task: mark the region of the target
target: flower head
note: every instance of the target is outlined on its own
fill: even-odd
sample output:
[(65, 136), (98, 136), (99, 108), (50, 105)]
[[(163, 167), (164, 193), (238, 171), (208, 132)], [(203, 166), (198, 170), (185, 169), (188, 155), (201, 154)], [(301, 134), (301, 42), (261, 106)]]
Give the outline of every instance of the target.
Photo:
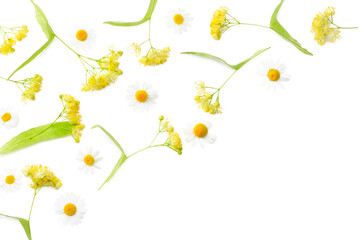
[(221, 8), (215, 11), (213, 15), (213, 17), (210, 24), (210, 29), (211, 29), (210, 33), (215, 40), (220, 40), (221, 38), (222, 33), (224, 33), (227, 29), (227, 24), (228, 26), (226, 19), (227, 21), (226, 15), (228, 11), (228, 8), (226, 7), (221, 7)]
[(187, 31), (187, 28), (190, 27), (189, 21), (190, 22), (192, 21), (192, 17), (182, 9), (178, 9), (176, 10), (171, 10), (167, 17), (166, 18), (168, 25), (169, 28), (173, 28), (174, 29), (176, 33), (180, 33), (180, 34)]
[(27, 36), (28, 30), (27, 26), (25, 25), (23, 25), (15, 34), (15, 39), (19, 41), (21, 41)]
[(10, 192), (18, 190), (21, 186), (21, 175), (17, 174), (17, 171), (16, 171), (12, 169), (11, 170), (7, 170), (6, 169), (5, 174), (0, 174), (0, 188), (2, 188), (6, 191)]
[(193, 140), (194, 144), (200, 143), (202, 147), (204, 141), (205, 142), (210, 143), (214, 143), (215, 141), (215, 136), (214, 136), (208, 132), (211, 127), (211, 123), (206, 121), (203, 121), (199, 122), (194, 122), (190, 124), (186, 124), (189, 125), (184, 130), (184, 134), (187, 136), (185, 140), (189, 142)]
[(151, 48), (149, 52), (146, 56), (140, 57), (142, 58), (138, 61), (145, 66), (153, 66), (162, 64), (166, 62), (168, 57), (169, 57), (170, 52), (170, 48), (168, 47), (164, 47), (166, 48), (160, 49)]
[(98, 162), (102, 160), (101, 156), (100, 158), (99, 156), (99, 152), (97, 151), (94, 152), (91, 147), (84, 150), (86, 151), (81, 151), (79, 152), (77, 160), (81, 162), (80, 169), (84, 170), (85, 173), (91, 172), (93, 174), (95, 169), (100, 169), (99, 165), (98, 167)]
[(81, 221), (86, 212), (84, 199), (82, 199), (78, 196), (72, 193), (71, 193), (59, 197), (55, 204), (55, 210), (56, 214), (60, 215), (64, 224), (75, 225), (79, 224)]
[(11, 128), (16, 127), (19, 121), (19, 116), (18, 111), (11, 107), (5, 107), (7, 108), (0, 109), (0, 126), (4, 126), (8, 128)]
[(216, 93), (212, 94), (210, 92), (206, 91), (206, 88), (204, 82), (200, 81), (201, 82), (196, 83), (196, 86), (198, 93), (195, 97), (194, 99), (197, 104), (198, 104), (200, 108), (204, 110), (204, 111), (214, 115), (215, 114), (222, 113), (222, 109), (220, 105), (219, 98), (216, 99), (214, 103), (213, 100), (213, 95)]
[(31, 186), (30, 187), (36, 190), (41, 188), (45, 186), (54, 187), (55, 189), (59, 189), (62, 185), (62, 184), (60, 179), (56, 177), (54, 173), (50, 171), (48, 167), (44, 167), (41, 165), (28, 165), (30, 166), (26, 166), (23, 170), (23, 173), (25, 177), (30, 177), (33, 183), (29, 185)]
[(145, 111), (152, 107), (156, 104), (156, 100), (158, 96), (157, 92), (156, 91), (152, 89), (151, 85), (145, 83), (141, 85), (139, 83), (135, 83), (137, 84), (134, 84), (129, 87), (127, 97), (129, 101), (129, 105), (134, 108), (141, 111)]
[(168, 134), (168, 138), (165, 143), (165, 145), (177, 152), (180, 156), (182, 153), (182, 142), (180, 137), (179, 134), (174, 131), (174, 127), (171, 124), (168, 119), (166, 119), (162, 116), (159, 117), (160, 123), (160, 131), (169, 133)]
[(264, 83), (267, 87), (268, 88), (276, 89), (276, 87), (282, 87), (283, 89), (283, 82), (289, 81), (290, 80), (290, 76), (286, 74), (286, 67), (282, 64), (278, 62), (274, 62), (271, 60), (267, 60), (262, 63), (263, 67), (263, 69), (257, 73), (265, 78), (265, 82)]
[(34, 77), (23, 80), (25, 81), (24, 87), (25, 85), (25, 89), (22, 94), (22, 101), (31, 100), (35, 100), (35, 94), (41, 90), (42, 82), (43, 79), (41, 75), (35, 74)]
[(21, 41), (27, 36), (28, 30), (28, 29), (26, 25), (21, 26), (23, 27), (17, 27), (9, 28), (0, 26), (0, 32), (3, 37), (4, 37), (4, 41), (0, 46), (0, 53), (4, 55), (8, 55), (14, 52), (15, 52), (15, 50), (13, 46), (16, 44), (16, 39), (17, 41)]
[(135, 56), (139, 57), (141, 54), (141, 45), (138, 44), (133, 42), (129, 47), (129, 50), (132, 50), (135, 55)]
[(334, 25), (333, 20), (333, 16), (335, 13), (335, 8), (333, 7), (329, 7), (323, 12), (321, 12), (313, 19), (311, 33), (312, 31), (315, 35), (314, 39), (319, 45), (323, 45), (326, 41), (334, 42), (337, 40), (335, 39), (340, 39), (340, 34), (339, 27), (333, 27)]
[(4, 55), (9, 55), (9, 54), (14, 52), (16, 50), (12, 47), (16, 44), (16, 41), (12, 38), (8, 38), (10, 39), (5, 40), (3, 44), (0, 47), (0, 53)]

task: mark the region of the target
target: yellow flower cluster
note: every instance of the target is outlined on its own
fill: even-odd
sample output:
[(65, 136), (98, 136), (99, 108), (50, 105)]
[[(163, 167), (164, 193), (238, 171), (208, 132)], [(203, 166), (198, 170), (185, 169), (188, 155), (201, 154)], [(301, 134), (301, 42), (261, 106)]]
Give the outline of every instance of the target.
[(141, 45), (140, 45), (136, 43), (132, 43), (129, 47), (129, 49), (130, 49), (134, 52), (135, 56), (139, 57), (141, 53)]
[(336, 39), (340, 39), (340, 32), (338, 27), (334, 28), (330, 25), (333, 24), (333, 16), (335, 13), (335, 8), (333, 7), (328, 7), (323, 13), (321, 12), (313, 19), (311, 33), (312, 31), (315, 35), (314, 39), (319, 45), (323, 45), (326, 41), (336, 42)]
[(46, 186), (54, 187), (55, 189), (59, 189), (62, 185), (61, 181), (60, 179), (56, 177), (54, 173), (50, 171), (48, 167), (44, 167), (41, 165), (30, 165), (28, 166), (27, 166), (22, 170), (25, 177), (30, 177), (33, 183), (29, 185), (31, 186), (30, 187), (36, 190)]
[(8, 32), (6, 31), (0, 27), (0, 30), (7, 34), (5, 35), (13, 34), (13, 37), (8, 37), (0, 47), (0, 53), (4, 55), (9, 55), (9, 54), (14, 52), (16, 50), (12, 47), (16, 44), (16, 40), (21, 41), (27, 36), (28, 30), (27, 26), (25, 25), (23, 25), (20, 29), (18, 28), (12, 28), (17, 30), (16, 31), (15, 33), (14, 31)]
[(123, 74), (123, 72), (119, 67), (120, 64), (118, 60), (122, 56), (123, 52), (121, 51), (117, 51), (110, 49), (110, 54), (102, 58), (98, 61), (98, 63), (101, 69), (100, 73), (93, 73), (89, 78), (86, 83), (82, 85), (82, 91), (89, 91), (100, 90), (104, 88), (110, 84), (115, 82), (119, 76)]
[(205, 90), (205, 86), (204, 82), (200, 81), (199, 83), (196, 83), (196, 87), (198, 91), (198, 95), (196, 95), (194, 99), (201, 109), (202, 109), (206, 112), (208, 112), (211, 114), (213, 114), (222, 113), (220, 103), (218, 97), (214, 103), (212, 103), (213, 94), (211, 94)]
[(182, 154), (182, 142), (180, 137), (179, 134), (174, 131), (174, 127), (170, 124), (169, 120), (163, 118), (165, 117), (161, 116), (159, 118), (160, 122), (161, 130), (162, 131), (168, 132), (168, 138), (165, 143), (168, 146), (175, 151), (180, 155)]
[(80, 138), (82, 134), (82, 131), (85, 127), (85, 125), (81, 124), (81, 116), (79, 112), (80, 104), (80, 102), (70, 95), (64, 94), (66, 95), (60, 95), (60, 97), (65, 104), (65, 109), (66, 117), (69, 121), (72, 124), (76, 125), (72, 130), (72, 135), (77, 143), (80, 141)]
[(226, 16), (228, 9), (227, 7), (221, 7), (221, 8), (215, 11), (213, 15), (213, 17), (210, 24), (211, 31), (210, 32), (212, 36), (215, 40), (220, 40), (222, 33), (226, 31), (226, 25), (227, 27), (226, 20)]
[(169, 57), (170, 52), (170, 48), (168, 47), (164, 47), (166, 48), (160, 49), (151, 48), (149, 53), (145, 56), (141, 57), (142, 58), (138, 61), (145, 66), (153, 66), (162, 64), (166, 62), (168, 57)]
[(28, 82), (29, 82), (29, 87), (25, 89), (22, 94), (22, 101), (31, 100), (35, 100), (35, 93), (39, 92), (41, 89), (42, 81), (43, 79), (41, 75), (35, 74), (34, 77), (25, 80)]

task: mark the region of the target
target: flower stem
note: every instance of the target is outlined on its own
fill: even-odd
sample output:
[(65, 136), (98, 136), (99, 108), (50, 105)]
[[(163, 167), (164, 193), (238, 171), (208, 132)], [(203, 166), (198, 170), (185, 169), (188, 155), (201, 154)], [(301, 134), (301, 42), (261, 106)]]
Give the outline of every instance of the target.
[(9, 218), (18, 219), (18, 217), (10, 216), (11, 215), (1, 214), (0, 212), (0, 216), (8, 217)]
[(232, 77), (238, 70), (235, 70), (225, 82), (218, 88), (217, 92), (221, 90), (221, 89)]
[(37, 190), (35, 190), (32, 202), (29, 214), (28, 221), (30, 222), (31, 215), (32, 211), (35, 198), (37, 194), (40, 190), (41, 188)]
[(244, 25), (257, 26), (258, 27), (269, 28), (270, 30), (270, 27), (256, 24), (246, 23), (240, 23), (238, 24)]

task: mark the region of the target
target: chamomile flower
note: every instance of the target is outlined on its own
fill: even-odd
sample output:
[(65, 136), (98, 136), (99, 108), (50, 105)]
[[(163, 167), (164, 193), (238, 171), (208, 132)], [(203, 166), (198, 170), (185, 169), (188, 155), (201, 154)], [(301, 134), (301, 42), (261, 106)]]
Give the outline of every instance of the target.
[(290, 80), (290, 76), (286, 74), (286, 67), (282, 64), (278, 62), (274, 62), (271, 60), (267, 60), (262, 63), (263, 67), (263, 69), (262, 70), (258, 72), (258, 74), (265, 77), (266, 79), (264, 83), (264, 84), (267, 88), (271, 88), (275, 90), (277, 86), (278, 87), (284, 88), (283, 83)]
[(93, 151), (92, 148), (88, 148), (84, 150), (86, 151), (79, 151), (78, 157), (77, 160), (81, 162), (81, 164), (79, 168), (80, 169), (84, 170), (85, 174), (89, 172), (93, 174), (95, 169), (100, 169), (99, 165), (98, 167), (98, 162), (102, 160), (101, 156), (100, 158), (99, 156), (99, 152), (97, 151)]
[(5, 174), (1, 174), (0, 177), (0, 187), (4, 189), (6, 191), (10, 192), (18, 190), (21, 186), (21, 175), (17, 174), (17, 173), (15, 170), (11, 169), (12, 170), (8, 169), (10, 170), (5, 170)]
[(74, 28), (70, 35), (71, 41), (71, 45), (75, 47), (76, 49), (81, 51), (85, 51), (91, 48), (94, 43), (96, 38), (95, 35), (94, 31), (91, 27), (85, 26), (79, 26), (75, 28)]
[(157, 92), (154, 89), (153, 91), (151, 85), (145, 83), (141, 85), (138, 83), (131, 85), (128, 90), (127, 98), (129, 99), (129, 105), (134, 108), (138, 110), (143, 111), (147, 110), (157, 103), (155, 101), (158, 96)]
[(56, 214), (60, 215), (62, 221), (65, 225), (69, 224), (70, 225), (76, 225), (80, 223), (86, 211), (85, 207), (85, 203), (83, 199), (82, 199), (78, 196), (72, 193), (68, 193), (70, 194), (63, 195), (59, 197), (55, 204), (55, 210)]
[(8, 128), (12, 128), (17, 126), (19, 119), (19, 115), (17, 111), (14, 108), (10, 107), (5, 107), (7, 108), (0, 109), (0, 118), (1, 116), (0, 123), (0, 127), (3, 126), (7, 127)]
[(174, 28), (175, 32), (180, 34), (187, 31), (187, 27), (188, 28), (192, 25), (188, 24), (194, 19), (189, 15), (191, 14), (187, 13), (182, 9), (179, 9), (175, 10), (171, 10), (167, 16), (166, 18), (167, 20), (167, 24), (169, 28)]
[(206, 121), (200, 121), (202, 122), (198, 122), (188, 123), (186, 128), (184, 129), (184, 133), (186, 136), (186, 141), (189, 142), (193, 141), (193, 144), (200, 144), (202, 147), (204, 142), (210, 143), (211, 144), (215, 142), (216, 137), (210, 133), (209, 134), (209, 130), (211, 127), (211, 123)]

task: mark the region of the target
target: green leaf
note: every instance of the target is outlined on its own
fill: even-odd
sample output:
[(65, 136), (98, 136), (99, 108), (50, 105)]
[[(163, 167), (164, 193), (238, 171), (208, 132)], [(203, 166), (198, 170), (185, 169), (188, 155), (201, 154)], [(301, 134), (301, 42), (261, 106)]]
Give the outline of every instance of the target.
[(20, 222), (28, 238), (28, 240), (32, 240), (31, 234), (30, 225), (28, 220), (22, 218), (18, 218), (18, 219)]
[(210, 54), (199, 52), (182, 52), (182, 54), (191, 54), (206, 58), (215, 60), (224, 64), (235, 70), (237, 70), (241, 68), (243, 66), (248, 62), (263, 52), (271, 48), (269, 47), (265, 49), (263, 49), (258, 51), (249, 58), (243, 61), (238, 64), (234, 65), (232, 65), (228, 63), (224, 60), (218, 57), (214, 56)]
[(112, 171), (108, 177), (105, 181), (100, 187), (98, 190), (99, 190), (113, 177), (122, 164), (126, 161), (128, 157), (124, 154), (123, 153), (114, 167)]
[(0, 148), (0, 154), (3, 154), (11, 152), (30, 146), (39, 142), (45, 141), (58, 138), (65, 137), (71, 135), (72, 131), (73, 125), (68, 122), (57, 122), (33, 128), (21, 133), (13, 138)]
[(224, 60), (220, 58), (210, 54), (201, 52), (183, 52), (180, 54), (191, 54), (205, 58), (212, 59), (222, 63), (230, 67), (231, 68), (233, 68), (233, 65), (231, 65)]
[(23, 63), (7, 78), (9, 79), (17, 72), (28, 64), (36, 58), (40, 53), (44, 51), (53, 40), (54, 38), (54, 36), (50, 37), (46, 43), (41, 47), (32, 55)]
[(35, 8), (36, 12), (36, 18), (38, 23), (41, 27), (43, 31), (47, 37), (49, 39), (55, 36), (55, 34), (52, 29), (48, 22), (46, 17), (44, 13), (40, 7), (31, 0), (31, 1)]
[(133, 22), (127, 22), (111, 21), (107, 21), (103, 23), (115, 26), (121, 26), (125, 27), (132, 26), (136, 26), (141, 24), (149, 20), (150, 20), (156, 5), (157, 1), (158, 0), (151, 0), (147, 11), (145, 15), (141, 20)]
[(299, 42), (290, 35), (278, 21), (277, 18), (278, 13), (282, 5), (284, 0), (281, 0), (280, 4), (277, 6), (271, 18), (270, 24), (270, 28), (276, 32), (283, 37), (283, 38), (291, 43), (297, 48), (304, 53), (308, 55), (314, 55), (307, 50), (308, 49), (303, 48)]

